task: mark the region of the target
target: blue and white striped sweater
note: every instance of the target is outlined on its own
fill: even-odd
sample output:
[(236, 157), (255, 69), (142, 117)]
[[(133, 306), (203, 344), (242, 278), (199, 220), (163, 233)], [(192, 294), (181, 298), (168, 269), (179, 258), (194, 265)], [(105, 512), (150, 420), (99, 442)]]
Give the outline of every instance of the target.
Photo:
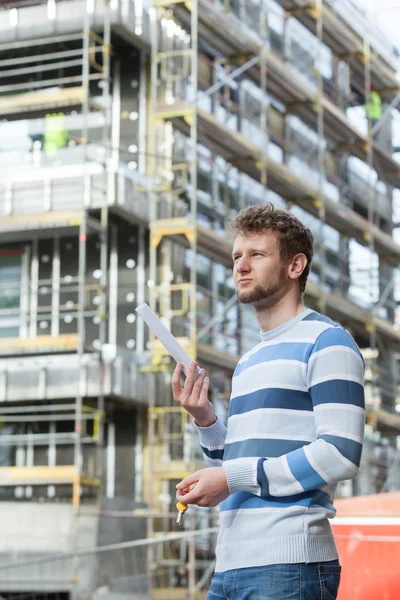
[(338, 558), (328, 519), (334, 517), (333, 499), (337, 482), (355, 477), (360, 461), (365, 421), (363, 379), (364, 365), (360, 351), (349, 333), (331, 320), (311, 310), (306, 311), (274, 330), (261, 335), (261, 342), (241, 358), (233, 375), (230, 407), (227, 429), (220, 420), (208, 428), (199, 428), (201, 445), (208, 465), (226, 467), (230, 495), (220, 506), (220, 532), (216, 551), (218, 571), (277, 563), (316, 562)]

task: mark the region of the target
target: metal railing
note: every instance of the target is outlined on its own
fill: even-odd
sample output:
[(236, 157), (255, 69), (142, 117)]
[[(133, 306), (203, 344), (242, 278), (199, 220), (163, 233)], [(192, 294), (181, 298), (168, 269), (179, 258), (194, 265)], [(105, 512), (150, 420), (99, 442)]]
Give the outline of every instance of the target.
[[(71, 545), (76, 548), (66, 552), (30, 552), (14, 551), (7, 554), (0, 553), (0, 568), (1, 588), (3, 592), (13, 592), (13, 598), (29, 590), (32, 594), (35, 590), (70, 593), (73, 599), (84, 598), (95, 600), (103, 598), (105, 593), (108, 600), (116, 598), (120, 600), (167, 600), (204, 598), (213, 572), (217, 527), (201, 527), (195, 530), (177, 531), (174, 525), (174, 530), (161, 532), (150, 537), (83, 548), (76, 547), (79, 542), (71, 538)], [(150, 521), (154, 524), (154, 519), (174, 522), (175, 513), (158, 514), (106, 511), (94, 513), (87, 512), (75, 517), (70, 514), (69, 523), (72, 528), (74, 519), (85, 519), (87, 528), (100, 526), (100, 536), (102, 531), (101, 518), (114, 525), (114, 539), (118, 539), (122, 527), (134, 537), (138, 532), (145, 533)], [(189, 545), (194, 550), (189, 554)]]

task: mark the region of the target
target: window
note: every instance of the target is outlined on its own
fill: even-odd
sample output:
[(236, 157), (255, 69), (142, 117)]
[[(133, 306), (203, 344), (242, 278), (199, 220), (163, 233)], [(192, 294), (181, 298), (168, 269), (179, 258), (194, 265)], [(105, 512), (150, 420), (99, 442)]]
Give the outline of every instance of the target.
[(21, 263), (22, 253), (17, 250), (9, 250), (5, 251), (0, 251), (0, 337), (18, 337), (20, 324), (20, 296), (21, 274)]

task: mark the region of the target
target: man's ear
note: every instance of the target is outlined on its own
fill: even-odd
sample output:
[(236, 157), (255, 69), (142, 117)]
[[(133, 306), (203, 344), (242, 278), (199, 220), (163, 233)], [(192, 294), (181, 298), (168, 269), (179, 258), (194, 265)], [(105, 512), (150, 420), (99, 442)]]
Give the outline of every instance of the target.
[(299, 253), (293, 258), (290, 264), (289, 269), (289, 277), (292, 279), (299, 279), (307, 265), (307, 258), (303, 253)]

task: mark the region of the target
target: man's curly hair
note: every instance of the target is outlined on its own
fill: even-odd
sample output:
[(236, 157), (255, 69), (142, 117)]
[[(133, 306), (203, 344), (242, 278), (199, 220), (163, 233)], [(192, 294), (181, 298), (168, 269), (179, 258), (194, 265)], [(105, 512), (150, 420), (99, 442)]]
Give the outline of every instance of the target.
[(305, 290), (307, 279), (309, 274), (314, 251), (314, 237), (311, 231), (297, 219), (294, 215), (287, 211), (275, 208), (272, 202), (260, 205), (251, 205), (246, 208), (241, 210), (232, 220), (229, 224), (229, 231), (231, 235), (235, 236), (239, 234), (244, 235), (248, 233), (261, 233), (265, 231), (273, 231), (277, 232), (281, 260), (290, 260), (297, 254), (302, 253), (307, 257), (307, 265), (299, 279), (301, 294)]

